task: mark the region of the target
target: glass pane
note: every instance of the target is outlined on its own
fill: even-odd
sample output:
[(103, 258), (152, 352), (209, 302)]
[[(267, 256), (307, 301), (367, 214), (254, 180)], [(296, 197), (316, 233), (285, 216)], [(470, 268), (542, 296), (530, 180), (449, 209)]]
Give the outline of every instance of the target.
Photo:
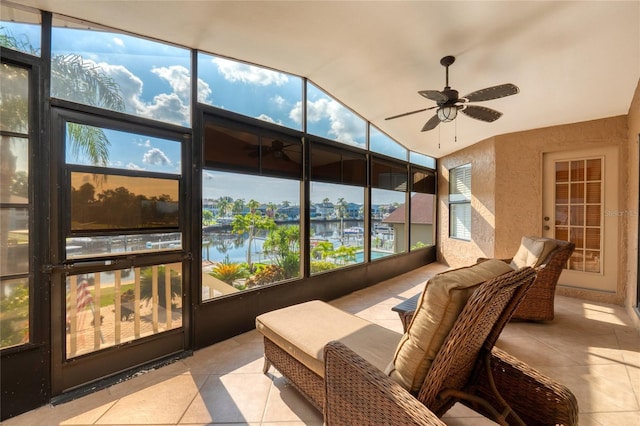
[(136, 253), (164, 251), (182, 249), (181, 234), (177, 232), (171, 233), (142, 234), (81, 237), (66, 238), (66, 258), (72, 259), (95, 256), (130, 253)]
[(405, 233), (406, 221), (405, 193), (391, 190), (371, 188), (371, 223), (372, 228), (371, 259), (373, 260), (396, 253), (401, 253), (406, 251)]
[(158, 138), (140, 134), (125, 132), (68, 122), (66, 130), (66, 160), (67, 164), (98, 166), (128, 170), (147, 171), (174, 174), (181, 174), (181, 143), (177, 141)]
[(72, 172), (70, 181), (71, 187), (71, 231), (102, 231), (112, 229), (177, 228), (179, 224), (179, 181), (174, 179), (163, 179), (157, 178), (94, 174), (81, 172)]
[(312, 134), (347, 144), (365, 149), (366, 147), (366, 122), (360, 117), (355, 114), (340, 103), (312, 84), (308, 82), (307, 87), (307, 131)]
[(601, 182), (596, 182), (592, 183), (590, 182), (586, 184), (587, 188), (586, 201), (588, 203), (601, 203)]
[(2, 89), (0, 92), (0, 130), (24, 134), (28, 133), (29, 107), (28, 108), (29, 82), (29, 70), (4, 63), (2, 63), (0, 69), (0, 86)]
[(435, 172), (429, 171), (412, 170), (412, 184), (411, 191), (429, 194), (435, 194), (436, 190), (436, 177)]
[(587, 181), (601, 180), (602, 173), (602, 169), (601, 165), (602, 161), (601, 159), (591, 159), (587, 161)]
[(376, 188), (389, 189), (399, 191), (407, 191), (407, 182), (408, 176), (406, 166), (395, 164), (374, 159), (371, 160), (371, 186)]
[(465, 165), (454, 168), (450, 170), (450, 192), (449, 197), (450, 201), (467, 201), (471, 199), (471, 165)]
[(556, 201), (555, 199), (556, 204), (567, 204), (569, 200), (569, 188), (568, 184), (556, 184)]
[(0, 5), (0, 46), (19, 51), (36, 56), (40, 56), (41, 30), (40, 22), (41, 22), (40, 14), (18, 8), (12, 7), (4, 3)]
[(601, 226), (601, 205), (586, 205), (586, 226)]
[(277, 282), (300, 277), (300, 181), (209, 170), (203, 172), (202, 253), (202, 301)]
[(555, 238), (560, 240), (567, 241), (569, 240), (568, 229), (569, 228), (564, 227), (560, 228), (559, 226), (555, 231)]
[(571, 227), (570, 230), (570, 241), (574, 243), (577, 249), (578, 248), (584, 248), (584, 229), (581, 227)]
[(571, 256), (569, 260), (569, 269), (572, 270), (583, 271), (584, 269), (584, 251), (580, 249), (576, 249)]
[(585, 255), (584, 264), (585, 272), (599, 273), (601, 264), (600, 259), (600, 251), (592, 251), (586, 250)]
[(428, 246), (434, 245), (434, 231), (435, 215), (434, 217), (436, 196), (432, 194), (416, 193), (412, 193), (411, 198), (411, 208), (410, 221), (411, 225), (410, 232), (410, 249), (413, 250)]
[(571, 169), (570, 180), (573, 182), (580, 181), (584, 181), (585, 175), (584, 171), (585, 173), (584, 166), (585, 168), (585, 163), (582, 159), (577, 161), (571, 161)]
[(419, 165), (433, 169), (437, 168), (436, 167), (436, 160), (431, 157), (411, 151), (409, 153), (409, 161), (414, 164)]
[(558, 205), (557, 207), (556, 205), (555, 216), (555, 225), (567, 225), (569, 224), (568, 207), (567, 205), (561, 206), (563, 205)]
[(0, 136), (0, 203), (21, 204), (29, 204), (29, 170), (28, 139), (5, 136)]
[(556, 182), (568, 182), (569, 180), (569, 162), (557, 162), (556, 165)]
[(573, 204), (577, 204), (575, 203), (581, 204), (585, 202), (584, 185), (584, 183), (580, 182), (582, 183), (572, 183), (570, 184), (571, 202)]
[(198, 102), (207, 104), (258, 119), (302, 131), (302, 95), (303, 83), (300, 77), (245, 63), (203, 53), (198, 53)]
[(51, 89), (52, 96), (80, 103), (179, 125), (190, 126), (191, 60), (190, 50), (102, 28), (87, 28), (87, 24), (54, 16), (52, 34)]
[(407, 161), (408, 150), (403, 146), (373, 126), (370, 126), (370, 139), (369, 150), (402, 160)]
[(311, 263), (311, 274), (314, 274), (356, 263), (364, 262), (364, 188), (327, 183), (311, 182), (310, 191), (311, 245), (310, 249)]
[(584, 225), (584, 210), (585, 210), (583, 205), (572, 205), (570, 209), (571, 215), (571, 220), (570, 224), (573, 226), (580, 226)]
[(589, 249), (600, 250), (601, 246), (600, 245), (601, 240), (600, 239), (600, 228), (588, 228), (585, 230), (586, 234), (586, 243), (585, 248)]
[(238, 130), (207, 123), (205, 126), (204, 149), (204, 162), (209, 167), (222, 167), (250, 171), (255, 173), (259, 172), (260, 158), (260, 139), (258, 135), (254, 133)]
[(0, 208), (0, 242), (2, 249), (0, 252), (0, 275), (20, 274), (29, 272), (29, 212), (28, 208)]
[(471, 240), (471, 207), (470, 203), (462, 203), (458, 204), (450, 204), (450, 237), (466, 240)]
[(261, 139), (260, 157), (261, 161), (261, 169), (263, 173), (299, 179), (302, 179), (302, 144), (296, 141), (264, 136)]
[(29, 314), (29, 280), (26, 276), (22, 278), (4, 280), (0, 281), (0, 345), (1, 349), (30, 342)]
[(182, 327), (182, 263), (160, 265), (70, 276), (66, 280), (66, 357), (70, 358), (173, 329)]
[(340, 150), (323, 147), (318, 144), (311, 144), (311, 179), (339, 183), (351, 184), (361, 186), (366, 186), (366, 177), (367, 163), (365, 155), (361, 155)]

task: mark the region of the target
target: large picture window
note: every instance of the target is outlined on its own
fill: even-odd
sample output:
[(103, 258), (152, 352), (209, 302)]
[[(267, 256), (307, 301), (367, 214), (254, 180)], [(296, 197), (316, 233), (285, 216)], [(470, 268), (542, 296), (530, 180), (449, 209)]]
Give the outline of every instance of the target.
[(466, 240), (471, 240), (471, 165), (467, 164), (451, 169), (449, 173), (450, 179), (449, 201), (450, 237)]

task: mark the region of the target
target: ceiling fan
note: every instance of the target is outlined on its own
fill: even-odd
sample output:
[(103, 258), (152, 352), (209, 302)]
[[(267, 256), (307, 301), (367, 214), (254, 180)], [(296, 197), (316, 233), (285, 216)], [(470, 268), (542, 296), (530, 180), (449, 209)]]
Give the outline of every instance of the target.
[(249, 153), (249, 157), (254, 158), (260, 156), (261, 153), (263, 158), (270, 155), (275, 159), (287, 161), (291, 161), (291, 158), (285, 153), (285, 149), (291, 145), (285, 145), (282, 141), (278, 140), (273, 140), (270, 147), (266, 144), (262, 144), (262, 146), (254, 145), (248, 146), (245, 148), (253, 151)]
[(442, 91), (432, 90), (424, 90), (417, 92), (422, 96), (436, 102), (436, 106), (421, 109), (385, 118), (385, 120), (389, 120), (437, 108), (436, 114), (428, 120), (420, 131), (426, 131), (434, 129), (441, 122), (449, 122), (455, 120), (458, 110), (472, 118), (487, 122), (493, 122), (502, 116), (501, 112), (483, 106), (469, 105), (465, 103), (484, 101), (496, 99), (516, 94), (519, 92), (519, 87), (509, 83), (490, 87), (475, 91), (463, 97), (458, 97), (458, 91), (453, 89), (449, 85), (449, 76), (448, 69), (455, 61), (455, 56), (445, 56), (440, 60), (440, 64), (446, 68), (446, 86)]

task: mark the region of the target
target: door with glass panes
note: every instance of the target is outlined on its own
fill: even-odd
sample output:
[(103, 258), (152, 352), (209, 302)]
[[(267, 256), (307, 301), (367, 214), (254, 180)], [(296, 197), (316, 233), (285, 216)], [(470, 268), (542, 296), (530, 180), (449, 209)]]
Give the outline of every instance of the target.
[(617, 288), (618, 226), (620, 213), (618, 205), (618, 147), (603, 147), (569, 152), (548, 153), (544, 155), (543, 236), (574, 242), (576, 248), (560, 278), (559, 283), (566, 286), (611, 292), (615, 292)]
[[(57, 165), (51, 175), (52, 213), (51, 235), (52, 247), (52, 265), (53, 391), (55, 395), (149, 362), (180, 353), (186, 346), (185, 319), (185, 283), (189, 262), (185, 249), (184, 208), (186, 201), (183, 157), (187, 142), (183, 134), (154, 129), (56, 108), (53, 112), (53, 131)], [(135, 163), (144, 164), (144, 168), (134, 167)]]

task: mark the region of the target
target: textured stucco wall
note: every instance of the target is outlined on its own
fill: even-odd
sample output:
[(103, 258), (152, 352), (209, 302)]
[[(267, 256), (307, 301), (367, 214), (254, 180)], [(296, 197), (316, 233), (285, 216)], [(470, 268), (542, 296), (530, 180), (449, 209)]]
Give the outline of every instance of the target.
[[(620, 169), (618, 187), (621, 202), (620, 209), (625, 210), (628, 198), (625, 186), (628, 182), (627, 171), (628, 119), (627, 115), (502, 135), (479, 143), (440, 159), (439, 208), (439, 259), (454, 267), (471, 263), (479, 256), (497, 257), (501, 258), (510, 257), (515, 253), (523, 235), (542, 235), (542, 178), (544, 153), (566, 151), (612, 145), (619, 147), (619, 161)], [(472, 242), (457, 241), (449, 238), (447, 195), (448, 191), (448, 169), (468, 162), (472, 163), (472, 183), (473, 201)], [(564, 294), (595, 300), (621, 304), (625, 297), (624, 284), (627, 280), (627, 230), (620, 225), (620, 264), (617, 290), (615, 294), (609, 294), (569, 289)]]
[[(493, 139), (488, 139), (463, 150), (442, 158), (439, 163), (438, 192), (438, 242), (439, 247), (438, 260), (453, 267), (468, 265), (475, 262), (477, 258), (489, 256), (494, 253), (495, 219), (495, 173), (496, 169)], [(449, 169), (470, 163), (472, 172), (471, 184), (472, 198), (471, 204), (472, 210), (472, 241), (465, 241), (449, 238), (449, 213), (448, 204), (449, 182)]]
[(630, 213), (627, 218), (627, 224), (628, 246), (627, 250), (628, 256), (628, 266), (626, 272), (626, 280), (627, 284), (625, 306), (626, 306), (630, 316), (635, 322), (636, 329), (640, 329), (640, 317), (633, 312), (638, 298), (637, 294), (638, 288), (637, 284), (638, 280), (638, 221), (640, 216), (639, 207), (639, 169), (640, 161), (639, 150), (640, 126), (640, 79), (628, 113), (628, 143), (626, 153), (628, 157), (628, 184), (627, 207)]

